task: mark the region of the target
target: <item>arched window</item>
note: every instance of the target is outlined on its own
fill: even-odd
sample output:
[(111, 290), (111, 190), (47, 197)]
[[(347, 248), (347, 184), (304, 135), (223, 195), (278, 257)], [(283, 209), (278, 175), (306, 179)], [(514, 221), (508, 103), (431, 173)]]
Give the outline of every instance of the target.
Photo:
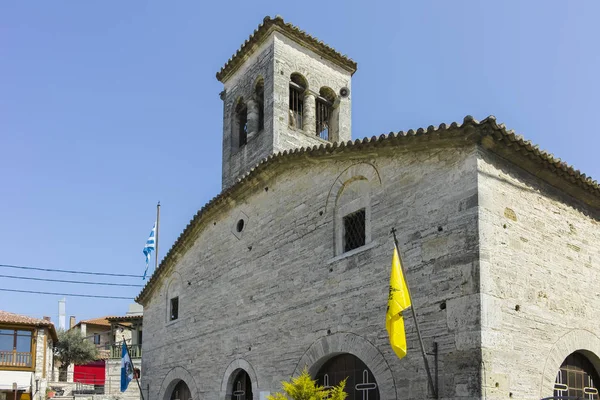
[(231, 400), (253, 400), (252, 388), (252, 384), (249, 376), (247, 372), (242, 369), (239, 369), (236, 374), (233, 383), (231, 393)]
[(175, 386), (171, 394), (170, 399), (171, 400), (191, 400), (191, 392), (189, 388), (186, 383), (182, 380)]
[(376, 400), (380, 400), (379, 389), (372, 373), (366, 365), (357, 357), (351, 354), (346, 353), (334, 357), (325, 363), (318, 372), (316, 376), (318, 384), (327, 387), (334, 386), (341, 382), (343, 379), (347, 378), (346, 383), (345, 390), (348, 395), (347, 400), (364, 400), (362, 399)]
[(316, 135), (322, 139), (327, 140), (332, 140), (333, 138), (332, 132), (333, 112), (333, 106), (336, 96), (334, 91), (327, 87), (322, 87), (319, 92), (319, 96), (315, 99), (316, 117)]
[(304, 93), (307, 88), (307, 83), (303, 76), (297, 73), (293, 73), (290, 78), (289, 93), (289, 126), (298, 129), (303, 129), (304, 103)]
[(554, 397), (567, 396), (572, 396), (576, 398), (595, 400), (599, 399), (598, 390), (598, 386), (600, 383), (600, 379), (596, 370), (587, 357), (580, 353), (575, 352), (567, 357), (561, 366), (556, 378), (554, 389)]
[(363, 176), (356, 176), (345, 182), (341, 191), (336, 200), (335, 211), (335, 256), (363, 247), (371, 242), (371, 216), (370, 193), (370, 183)]
[(237, 103), (235, 108), (234, 125), (234, 134), (237, 134), (238, 146), (236, 147), (241, 147), (247, 143), (247, 107), (245, 103), (243, 98), (240, 98)]
[(258, 109), (258, 132), (262, 131), (264, 128), (264, 82), (263, 78), (259, 78), (255, 86), (255, 99), (257, 103)]

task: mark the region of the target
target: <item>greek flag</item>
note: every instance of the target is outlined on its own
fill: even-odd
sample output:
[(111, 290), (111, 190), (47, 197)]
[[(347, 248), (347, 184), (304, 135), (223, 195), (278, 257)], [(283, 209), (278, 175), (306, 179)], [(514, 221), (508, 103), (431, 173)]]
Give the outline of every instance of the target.
[(124, 393), (127, 389), (128, 385), (134, 376), (134, 371), (132, 363), (129, 355), (127, 349), (125, 341), (123, 341), (122, 348), (121, 373), (120, 391)]
[(156, 243), (155, 239), (156, 229), (156, 222), (155, 222), (149, 237), (147, 240), (143, 250), (143, 252), (146, 258), (146, 268), (143, 277), (144, 281), (145, 279), (147, 274), (151, 252), (155, 250)]

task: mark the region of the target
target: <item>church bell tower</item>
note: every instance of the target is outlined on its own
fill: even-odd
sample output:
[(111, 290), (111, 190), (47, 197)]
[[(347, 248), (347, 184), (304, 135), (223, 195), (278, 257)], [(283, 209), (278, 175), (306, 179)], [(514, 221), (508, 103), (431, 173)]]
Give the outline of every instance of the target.
[(351, 78), (357, 67), (355, 62), (313, 37), (277, 16), (273, 19), (266, 17), (262, 23), (215, 76), (225, 86), (221, 96), (223, 103), (223, 149), (222, 188), (226, 189), (263, 159), (274, 153), (297, 148), (351, 140)]

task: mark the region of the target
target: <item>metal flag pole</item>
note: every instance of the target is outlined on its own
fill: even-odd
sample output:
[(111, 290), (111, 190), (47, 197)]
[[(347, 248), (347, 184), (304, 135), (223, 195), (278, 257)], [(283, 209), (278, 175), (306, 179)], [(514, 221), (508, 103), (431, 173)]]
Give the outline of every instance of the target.
[(155, 243), (155, 268), (154, 272), (156, 272), (158, 268), (159, 260), (158, 254), (159, 248), (159, 229), (160, 209), (160, 200), (157, 204), (157, 213), (156, 222)]
[(409, 286), (405, 271), (404, 264), (402, 261), (401, 253), (399, 248), (398, 241), (396, 235), (396, 229), (392, 227), (391, 232), (393, 235), (395, 245), (398, 255), (403, 273), (405, 279), (404, 279), (409, 297), (411, 302), (411, 306), (410, 307), (420, 345), (421, 350), (428, 379), (428, 383), (433, 394), (436, 399), (438, 398), (437, 388), (434, 385), (432, 376), (430, 370), (422, 338), (420, 331), (418, 322)]
[(144, 397), (142, 390), (141, 385), (138, 378), (134, 368), (133, 361), (131, 361), (131, 355), (129, 347), (126, 342), (124, 335), (122, 335), (123, 341), (123, 342), (125, 345), (128, 357), (131, 362), (134, 374), (134, 376), (140, 392), (141, 400), (145, 400)]

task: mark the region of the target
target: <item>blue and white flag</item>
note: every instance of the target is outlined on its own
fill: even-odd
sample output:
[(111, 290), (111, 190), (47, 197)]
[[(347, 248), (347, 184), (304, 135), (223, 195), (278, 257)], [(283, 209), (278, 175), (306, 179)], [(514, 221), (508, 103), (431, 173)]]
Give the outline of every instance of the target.
[(121, 378), (120, 391), (124, 393), (127, 389), (129, 382), (133, 379), (134, 375), (134, 369), (129, 355), (127, 349), (125, 341), (123, 341), (122, 348), (121, 373)]
[(146, 258), (146, 268), (143, 277), (144, 281), (145, 279), (147, 274), (151, 252), (155, 250), (156, 243), (155, 238), (156, 240), (156, 222), (155, 222), (149, 237), (147, 240), (143, 250), (143, 252)]

